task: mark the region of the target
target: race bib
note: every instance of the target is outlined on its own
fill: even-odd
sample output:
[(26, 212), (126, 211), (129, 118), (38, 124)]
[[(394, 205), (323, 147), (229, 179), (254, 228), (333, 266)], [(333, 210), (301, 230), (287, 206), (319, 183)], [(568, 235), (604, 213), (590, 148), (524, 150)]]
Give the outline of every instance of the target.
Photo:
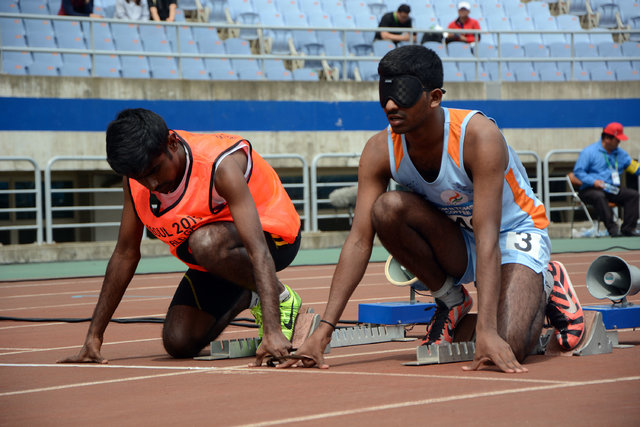
[(512, 232), (507, 232), (506, 249), (515, 250), (522, 252), (534, 257), (537, 257), (540, 251), (541, 243), (541, 235), (532, 233), (522, 232), (524, 233)]

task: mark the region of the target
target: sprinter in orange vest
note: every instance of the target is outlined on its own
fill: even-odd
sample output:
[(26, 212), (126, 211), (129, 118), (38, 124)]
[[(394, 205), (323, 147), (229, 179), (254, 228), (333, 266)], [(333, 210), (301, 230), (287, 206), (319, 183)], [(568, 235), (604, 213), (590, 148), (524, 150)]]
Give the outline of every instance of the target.
[(134, 274), (140, 257), (140, 244), (144, 227), (169, 246), (172, 253), (189, 267), (178, 287), (169, 308), (163, 328), (163, 344), (168, 353), (177, 358), (193, 357), (222, 332), (238, 313), (250, 307), (258, 323), (261, 342), (255, 363), (259, 366), (266, 355), (281, 357), (289, 354), (294, 324), (301, 304), (299, 294), (277, 280), (276, 272), (288, 266), (296, 256), (300, 243), (300, 219), (276, 172), (254, 151), (248, 141), (239, 136), (223, 134), (199, 134), (170, 130), (159, 115), (145, 109), (129, 109), (121, 112), (107, 129), (107, 160), (114, 171), (123, 176), (124, 205), (117, 245), (109, 262), (102, 288), (83, 347), (78, 355), (61, 361), (107, 363), (100, 352), (104, 332)]
[[(303, 365), (325, 367), (322, 354), (348, 301), (364, 274), (371, 252), (375, 233), (395, 259), (416, 277), (436, 301), (436, 309), (421, 345), (446, 345), (453, 341), (456, 327), (473, 306), (472, 296), (463, 285), (474, 282), (477, 292), (476, 359), (465, 369), (476, 370), (492, 363), (505, 372), (526, 372), (522, 363), (537, 342), (546, 316), (557, 330), (559, 344), (569, 350), (577, 344), (584, 329), (582, 311), (562, 264), (549, 261), (551, 249), (547, 231), (548, 220), (543, 205), (533, 192), (523, 166), (515, 153), (507, 144), (495, 122), (478, 111), (442, 107), (443, 66), (436, 52), (419, 45), (409, 45), (392, 50), (383, 57), (378, 66), (380, 103), (389, 121), (388, 128), (374, 135), (366, 144), (359, 164), (357, 200), (352, 228), (343, 247), (330, 289), (329, 300), (319, 327), (296, 352), (297, 357), (308, 356)], [(410, 191), (386, 191), (391, 178)], [(288, 360), (279, 367), (290, 366), (300, 361)]]

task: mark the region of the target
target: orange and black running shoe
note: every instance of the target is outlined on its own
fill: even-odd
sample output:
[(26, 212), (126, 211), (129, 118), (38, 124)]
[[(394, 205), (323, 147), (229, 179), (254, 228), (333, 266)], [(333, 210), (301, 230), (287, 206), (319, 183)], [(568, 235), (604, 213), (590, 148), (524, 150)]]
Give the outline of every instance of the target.
[(421, 344), (422, 345), (440, 344), (446, 342), (452, 344), (456, 327), (464, 316), (470, 311), (473, 305), (473, 300), (463, 286), (461, 286), (464, 296), (463, 302), (453, 307), (449, 308), (439, 300), (435, 298), (436, 306), (436, 310), (431, 322), (427, 328), (427, 332)]
[(549, 271), (553, 276), (554, 283), (553, 288), (546, 306), (545, 313), (550, 323), (556, 330), (556, 337), (561, 347), (566, 350), (571, 350), (577, 346), (584, 332), (584, 318), (583, 311), (569, 277), (563, 264), (557, 261), (551, 261), (548, 266)]

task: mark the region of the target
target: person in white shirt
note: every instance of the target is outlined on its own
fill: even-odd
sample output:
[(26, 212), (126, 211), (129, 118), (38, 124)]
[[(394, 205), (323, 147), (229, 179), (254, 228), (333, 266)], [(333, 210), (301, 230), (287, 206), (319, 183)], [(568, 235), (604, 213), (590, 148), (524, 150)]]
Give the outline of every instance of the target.
[(147, 0), (116, 0), (114, 18), (121, 19), (143, 21), (149, 20), (150, 16), (149, 8)]

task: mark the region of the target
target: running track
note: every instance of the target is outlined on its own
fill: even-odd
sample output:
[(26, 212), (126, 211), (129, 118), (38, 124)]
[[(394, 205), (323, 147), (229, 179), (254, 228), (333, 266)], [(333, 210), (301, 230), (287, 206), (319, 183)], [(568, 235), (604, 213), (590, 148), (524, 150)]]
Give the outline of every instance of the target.
[[(333, 349), (327, 357), (331, 370), (248, 368), (249, 359), (212, 361), (174, 360), (165, 355), (161, 342), (159, 324), (109, 324), (102, 353), (110, 360), (108, 365), (59, 365), (54, 361), (78, 352), (89, 323), (34, 323), (8, 321), (0, 322), (0, 426), (90, 425), (95, 426), (185, 425), (204, 424), (219, 426), (260, 425), (350, 426), (431, 425), (637, 425), (640, 415), (640, 331), (620, 331), (619, 341), (636, 347), (614, 350), (612, 354), (580, 357), (529, 357), (526, 374), (504, 374), (489, 370), (467, 373), (460, 370), (464, 363), (415, 367), (401, 365), (414, 359), (416, 342), (386, 343)], [(100, 277), (0, 283), (0, 315), (19, 317), (90, 317), (101, 285)], [(148, 274), (135, 277), (114, 317), (164, 316), (180, 274)], [(334, 265), (290, 267), (278, 275), (300, 293), (304, 305), (322, 314)], [(357, 319), (357, 303), (408, 300), (408, 289), (392, 287), (385, 280), (382, 263), (371, 263), (342, 319)], [(599, 253), (567, 254), (553, 256), (565, 265), (583, 305), (604, 304), (589, 295), (585, 285), (586, 270)], [(256, 330), (232, 326), (223, 333), (222, 339), (254, 336)], [(640, 251), (614, 252), (630, 264), (640, 266)], [(416, 337), (424, 334), (424, 326), (417, 326), (407, 334)], [(640, 294), (630, 299), (640, 304)]]

